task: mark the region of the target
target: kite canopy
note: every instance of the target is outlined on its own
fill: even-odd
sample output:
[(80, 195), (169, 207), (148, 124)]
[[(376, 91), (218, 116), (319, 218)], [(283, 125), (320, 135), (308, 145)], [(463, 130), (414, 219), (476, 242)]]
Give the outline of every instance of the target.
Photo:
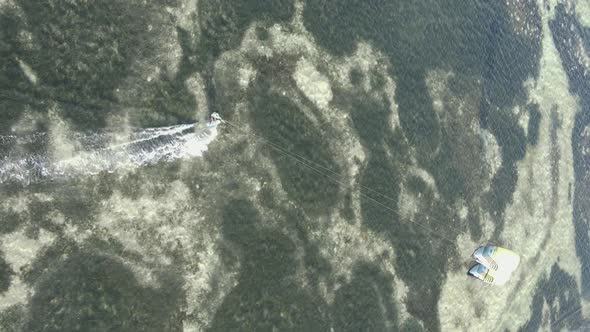
[(521, 258), (511, 250), (489, 244), (478, 247), (473, 253), (472, 258), (478, 262), (468, 270), (468, 274), (487, 283), (497, 285), (502, 285), (506, 283), (518, 266)]

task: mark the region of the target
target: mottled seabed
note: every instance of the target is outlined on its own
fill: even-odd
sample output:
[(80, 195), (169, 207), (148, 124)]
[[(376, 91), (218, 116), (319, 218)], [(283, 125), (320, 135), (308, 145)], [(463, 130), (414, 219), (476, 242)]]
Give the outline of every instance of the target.
[[(203, 331), (207, 330), (388, 331), (497, 331), (584, 330), (590, 323), (589, 197), (590, 191), (590, 7), (586, 1), (396, 1), (276, 0), (68, 1), (0, 0), (0, 171), (30, 167), (32, 163), (14, 164), (22, 155), (52, 165), (75, 160), (67, 169), (28, 178), (4, 175), (0, 184), (0, 331)], [(474, 246), (487, 240), (516, 250), (523, 260), (512, 281), (503, 287), (489, 287), (464, 275)], [(151, 145), (124, 151), (133, 157), (147, 149), (158, 157), (147, 163), (122, 162), (119, 149), (116, 167), (99, 168), (115, 148), (148, 137)], [(210, 134), (182, 130), (182, 135), (153, 140), (153, 133), (202, 123), (215, 110), (229, 121)]]

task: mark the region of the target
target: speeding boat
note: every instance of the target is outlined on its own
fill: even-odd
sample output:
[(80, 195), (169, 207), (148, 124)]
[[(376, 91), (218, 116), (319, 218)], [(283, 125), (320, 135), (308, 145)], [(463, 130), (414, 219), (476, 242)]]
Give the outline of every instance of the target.
[(477, 263), (468, 270), (468, 275), (472, 276), (489, 284), (502, 285), (507, 282), (520, 263), (520, 259), (519, 255), (508, 249), (496, 246), (488, 243), (479, 247), (473, 252), (471, 256)]

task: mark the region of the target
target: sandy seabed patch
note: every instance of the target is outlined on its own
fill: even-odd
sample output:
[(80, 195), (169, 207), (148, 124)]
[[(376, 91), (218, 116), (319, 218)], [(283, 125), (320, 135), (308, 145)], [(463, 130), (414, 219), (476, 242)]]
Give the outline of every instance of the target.
[[(531, 304), (539, 279), (548, 275), (552, 266), (557, 262), (560, 268), (580, 280), (580, 264), (575, 254), (575, 236), (572, 218), (572, 206), (568, 198), (568, 185), (574, 183), (573, 156), (571, 146), (571, 133), (576, 112), (579, 108), (576, 99), (568, 91), (568, 81), (548, 26), (549, 15), (543, 14), (544, 37), (542, 43), (542, 52), (540, 75), (537, 81), (527, 83), (530, 101), (538, 103), (541, 114), (538, 145), (534, 147), (528, 145), (526, 157), (517, 163), (518, 180), (512, 203), (507, 209), (505, 215), (505, 227), (500, 239), (503, 245), (514, 250), (521, 255), (521, 264), (509, 283), (502, 287), (486, 285), (476, 280), (469, 279), (462, 273), (449, 275), (443, 289), (439, 305), (442, 330), (482, 331), (505, 330), (516, 330), (527, 322), (531, 314)], [(551, 152), (558, 150), (560, 157), (558, 164), (558, 183), (553, 182), (551, 166)], [(554, 146), (551, 140), (552, 114), (559, 119), (561, 126), (555, 128), (557, 139)], [(459, 237), (459, 247), (467, 255), (472, 246), (469, 239)], [(555, 198), (552, 194), (553, 185), (557, 188)], [(530, 182), (531, 177), (536, 180)]]
[(50, 245), (56, 237), (51, 233), (41, 230), (38, 239), (32, 239), (27, 237), (22, 230), (20, 231), (11, 233), (0, 237), (0, 248), (4, 254), (6, 261), (11, 267), (14, 273), (10, 287), (4, 294), (0, 296), (0, 310), (3, 310), (10, 306), (27, 302), (33, 290), (23, 282), (20, 276), (20, 271), (25, 267), (33, 263), (39, 251), (43, 248)]
[(590, 1), (584, 0), (577, 0), (575, 6), (578, 19), (581, 24), (587, 27), (590, 27)]
[(297, 63), (297, 67), (294, 76), (294, 78), (300, 90), (321, 109), (323, 109), (327, 107), (333, 96), (329, 81), (325, 76), (318, 72), (311, 62), (304, 58), (302, 58)]

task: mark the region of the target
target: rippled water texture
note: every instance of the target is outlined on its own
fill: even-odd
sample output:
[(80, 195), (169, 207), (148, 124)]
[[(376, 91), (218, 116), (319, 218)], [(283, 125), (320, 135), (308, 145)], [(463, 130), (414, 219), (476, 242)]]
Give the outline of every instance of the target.
[[(71, 1), (0, 0), (0, 331), (284, 331), (532, 331), (584, 330), (590, 326), (589, 204), (590, 188), (590, 8), (586, 0), (430, 1), (279, 0)], [(518, 252), (522, 262), (505, 287), (488, 286), (466, 275), (473, 249), (488, 241)], [(211, 112), (219, 112), (226, 122), (214, 128), (204, 125)]]

